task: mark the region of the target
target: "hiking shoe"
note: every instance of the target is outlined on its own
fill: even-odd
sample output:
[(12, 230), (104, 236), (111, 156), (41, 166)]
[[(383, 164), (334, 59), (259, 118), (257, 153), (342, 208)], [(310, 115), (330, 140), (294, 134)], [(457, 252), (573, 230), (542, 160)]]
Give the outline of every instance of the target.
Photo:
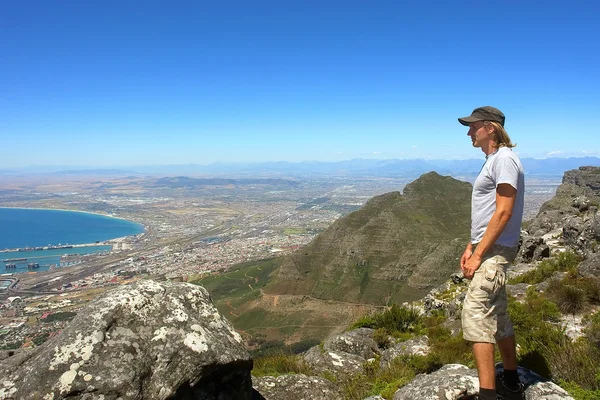
[(504, 380), (502, 374), (496, 376), (496, 391), (498, 395), (499, 395), (501, 399), (514, 400), (525, 400), (524, 389), (523, 384), (519, 382), (516, 387), (512, 387), (507, 385)]

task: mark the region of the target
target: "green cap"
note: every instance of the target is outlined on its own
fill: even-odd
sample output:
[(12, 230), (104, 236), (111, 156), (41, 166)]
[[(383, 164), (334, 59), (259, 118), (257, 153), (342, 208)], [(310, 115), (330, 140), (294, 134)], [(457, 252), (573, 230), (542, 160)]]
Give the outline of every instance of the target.
[(498, 109), (490, 106), (483, 106), (475, 109), (470, 116), (457, 119), (463, 125), (468, 126), (472, 123), (478, 121), (492, 121), (497, 122), (504, 126), (505, 121), (505, 117), (503, 113)]

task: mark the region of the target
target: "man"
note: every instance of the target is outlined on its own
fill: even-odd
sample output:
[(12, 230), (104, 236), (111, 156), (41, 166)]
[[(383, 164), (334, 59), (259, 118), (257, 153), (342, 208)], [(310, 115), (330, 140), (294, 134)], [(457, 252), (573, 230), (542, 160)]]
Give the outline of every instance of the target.
[[(461, 124), (469, 127), (468, 134), (474, 147), (480, 148), (486, 154), (486, 160), (473, 186), (472, 203), (471, 240), (467, 245), (460, 262), (463, 275), (471, 281), (463, 306), (462, 319), (464, 339), (471, 342), (480, 382), (479, 400), (496, 399), (496, 392), (511, 399), (523, 399), (523, 388), (517, 373), (515, 336), (507, 311), (507, 302), (505, 284), (507, 269), (517, 254), (524, 203), (524, 173), (519, 157), (511, 150), (514, 146), (504, 128), (505, 115), (493, 106), (477, 107), (470, 116), (458, 119)], [(494, 365), (494, 348), (497, 342), (505, 370), (496, 381)]]

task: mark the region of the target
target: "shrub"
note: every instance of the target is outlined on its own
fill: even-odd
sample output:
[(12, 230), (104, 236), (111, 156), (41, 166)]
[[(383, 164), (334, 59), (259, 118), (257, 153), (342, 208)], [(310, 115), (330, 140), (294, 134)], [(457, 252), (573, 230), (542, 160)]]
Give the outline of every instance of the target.
[(600, 383), (597, 375), (600, 370), (600, 351), (588, 341), (584, 338), (574, 342), (564, 335), (559, 342), (551, 346), (548, 346), (543, 349), (544, 355), (548, 363), (553, 379), (569, 382), (573, 382), (585, 389), (590, 390), (596, 390), (600, 389)]
[(67, 321), (72, 319), (78, 314), (74, 312), (57, 312), (47, 316), (46, 318), (42, 319), (41, 318), (39, 322), (48, 323), (56, 321)]
[(581, 257), (572, 251), (566, 251), (558, 254), (553, 258), (541, 261), (536, 268), (524, 274), (510, 280), (509, 283), (514, 284), (518, 283), (537, 284), (549, 278), (557, 271), (564, 271), (573, 270), (578, 265), (581, 260)]
[(588, 390), (584, 389), (580, 386), (573, 382), (559, 381), (560, 386), (564, 389), (576, 400), (595, 400), (600, 399), (600, 390)]
[(373, 337), (373, 339), (377, 344), (379, 348), (385, 349), (389, 347), (390, 343), (390, 337), (386, 329), (384, 328), (379, 328), (374, 332)]
[(380, 313), (369, 316), (365, 316), (352, 325), (352, 329), (363, 327), (366, 327), (376, 329), (382, 328), (386, 330), (388, 334), (393, 335), (400, 333), (413, 332), (419, 328), (422, 319), (418, 311), (414, 309), (398, 306), (394, 304), (388, 309)]
[(585, 333), (589, 341), (593, 344), (600, 348), (600, 312), (596, 312), (590, 319), (588, 327), (585, 329)]
[(589, 303), (588, 297), (583, 289), (569, 284), (561, 284), (555, 292), (551, 292), (551, 296), (555, 301), (561, 312), (568, 314), (573, 314), (580, 313), (588, 307)]
[(305, 363), (301, 356), (281, 353), (262, 357), (254, 358), (254, 367), (251, 373), (255, 376), (276, 376), (284, 374), (299, 373), (311, 375), (312, 371), (309, 366)]

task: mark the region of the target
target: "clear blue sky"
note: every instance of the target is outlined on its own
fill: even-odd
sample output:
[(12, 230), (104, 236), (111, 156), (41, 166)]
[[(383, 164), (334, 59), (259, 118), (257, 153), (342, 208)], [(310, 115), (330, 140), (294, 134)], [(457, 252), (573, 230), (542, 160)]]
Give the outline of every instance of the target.
[(600, 116), (600, 2), (594, 1), (294, 1), (42, 1), (3, 1), (0, 10), (0, 168), (34, 165), (79, 165), (100, 166), (262, 161), (341, 160), (355, 158), (477, 158), (484, 154), (472, 148), (465, 129), (455, 120), (481, 105), (495, 105), (507, 114), (507, 129), (522, 156), (569, 156), (600, 155), (598, 120)]

